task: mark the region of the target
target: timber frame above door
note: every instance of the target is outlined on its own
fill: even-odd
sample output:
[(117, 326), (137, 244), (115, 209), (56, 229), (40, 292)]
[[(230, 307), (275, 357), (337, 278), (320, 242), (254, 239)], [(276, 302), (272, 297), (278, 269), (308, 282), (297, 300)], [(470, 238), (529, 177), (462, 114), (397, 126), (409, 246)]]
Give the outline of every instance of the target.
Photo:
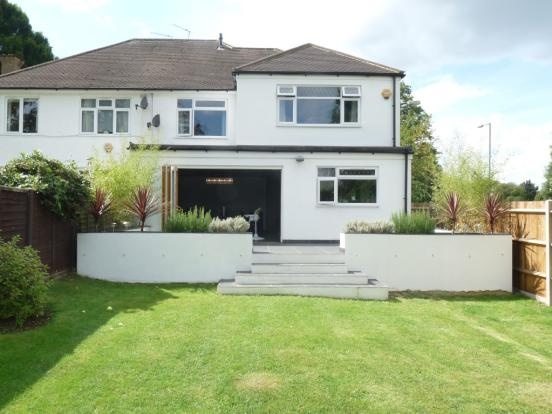
[(176, 210), (178, 199), (178, 168), (174, 166), (166, 166), (162, 166), (162, 194), (161, 198), (162, 204), (162, 223), (164, 225), (169, 214)]

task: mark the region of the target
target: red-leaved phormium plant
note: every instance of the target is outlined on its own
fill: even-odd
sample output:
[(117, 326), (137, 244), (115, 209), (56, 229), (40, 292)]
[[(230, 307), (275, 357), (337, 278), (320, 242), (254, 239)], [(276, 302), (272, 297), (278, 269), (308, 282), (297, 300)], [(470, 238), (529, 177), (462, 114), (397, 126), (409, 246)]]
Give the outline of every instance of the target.
[(143, 231), (145, 223), (148, 217), (159, 212), (161, 210), (157, 199), (149, 187), (140, 187), (135, 190), (130, 197), (130, 198), (125, 204), (125, 210), (138, 219), (140, 226), (140, 231)]
[(489, 227), (491, 234), (495, 232), (496, 225), (498, 220), (506, 214), (509, 210), (509, 208), (505, 202), (503, 201), (502, 196), (498, 193), (492, 193), (486, 196), (484, 204), (484, 210), (485, 218)]
[(90, 204), (89, 208), (89, 212), (93, 218), (95, 226), (96, 231), (98, 230), (98, 226), (101, 219), (105, 214), (111, 210), (112, 204), (112, 200), (111, 195), (100, 188), (95, 189), (94, 197)]
[(463, 205), (460, 201), (458, 194), (454, 192), (449, 192), (445, 197), (443, 205), (441, 209), (446, 219), (451, 225), (452, 229), (452, 233), (454, 233), (458, 224), (463, 207)]

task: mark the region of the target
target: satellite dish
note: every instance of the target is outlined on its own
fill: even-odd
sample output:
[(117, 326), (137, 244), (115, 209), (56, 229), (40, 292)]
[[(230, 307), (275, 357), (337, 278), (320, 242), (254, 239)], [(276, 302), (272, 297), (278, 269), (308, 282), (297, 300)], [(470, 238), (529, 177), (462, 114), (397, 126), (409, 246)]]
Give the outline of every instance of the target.
[(157, 127), (159, 127), (160, 123), (160, 115), (158, 114), (154, 116), (151, 122), (152, 126)]
[(146, 95), (143, 95), (139, 104), (135, 105), (136, 109), (140, 108), (139, 107), (144, 110), (148, 107), (148, 100)]

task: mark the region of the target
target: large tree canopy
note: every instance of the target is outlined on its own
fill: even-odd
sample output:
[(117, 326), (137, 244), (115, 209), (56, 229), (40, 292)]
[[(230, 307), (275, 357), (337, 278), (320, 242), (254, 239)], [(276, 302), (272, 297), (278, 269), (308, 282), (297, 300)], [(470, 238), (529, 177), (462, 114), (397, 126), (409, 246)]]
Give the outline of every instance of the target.
[(421, 106), (419, 102), (414, 100), (410, 86), (401, 81), (400, 93), (401, 103), (400, 107), (401, 113), (401, 145), (413, 147), (414, 154), (412, 164), (412, 202), (428, 202), (432, 200), (433, 191), (439, 172), (439, 165), (437, 159), (437, 152), (434, 145), (435, 139), (432, 132), (431, 117)]
[(1, 54), (14, 54), (23, 60), (25, 66), (31, 66), (51, 60), (54, 58), (51, 47), (47, 39), (39, 32), (34, 32), (27, 16), (18, 6), (10, 3), (6, 0), (0, 0), (0, 38)]

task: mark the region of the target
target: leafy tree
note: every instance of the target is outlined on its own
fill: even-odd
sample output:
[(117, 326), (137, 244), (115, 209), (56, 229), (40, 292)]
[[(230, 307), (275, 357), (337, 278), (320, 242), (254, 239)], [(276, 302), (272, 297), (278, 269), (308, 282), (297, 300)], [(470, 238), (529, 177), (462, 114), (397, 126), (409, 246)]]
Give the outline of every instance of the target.
[(90, 189), (88, 180), (77, 168), (74, 163), (65, 164), (57, 160), (47, 158), (38, 151), (34, 151), (30, 154), (23, 154), (19, 157), (8, 162), (4, 167), (0, 168), (0, 185), (12, 187), (32, 189), (36, 192), (41, 203), (52, 212), (65, 219), (74, 220), (90, 199)]
[[(545, 175), (545, 181), (542, 185), (540, 190), (537, 195), (537, 199), (542, 200), (552, 199), (552, 161), (550, 161), (550, 162), (546, 168)], [(552, 156), (552, 151), (551, 154)]]
[(0, 0), (0, 43), (1, 49), (0, 53), (5, 54), (14, 54), (24, 61), (25, 66), (30, 66), (52, 60), (54, 58), (51, 47), (47, 39), (42, 33), (33, 31), (27, 16), (19, 6), (10, 3), (6, 0)]
[(401, 106), (401, 145), (405, 146), (409, 146), (413, 148), (412, 174), (412, 202), (428, 202), (432, 200), (433, 192), (439, 172), (439, 165), (437, 159), (437, 152), (434, 145), (435, 141), (433, 134), (431, 122), (431, 117), (421, 106), (419, 102), (414, 100), (410, 86), (401, 82), (400, 90)]
[(495, 191), (501, 193), (505, 201), (530, 201), (534, 200), (538, 190), (537, 186), (528, 179), (520, 184), (510, 183), (497, 183)]

